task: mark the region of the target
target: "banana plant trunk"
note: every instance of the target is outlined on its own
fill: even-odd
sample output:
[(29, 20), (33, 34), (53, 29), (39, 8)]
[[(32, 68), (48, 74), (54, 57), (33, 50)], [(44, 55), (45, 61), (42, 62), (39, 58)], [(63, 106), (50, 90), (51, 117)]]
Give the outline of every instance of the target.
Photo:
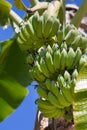
[[(73, 121), (68, 121), (63, 117), (61, 117), (61, 118), (57, 120), (45, 118), (41, 112), (37, 110), (36, 118), (35, 123), (34, 130), (75, 130)], [(66, 5), (66, 22), (69, 23), (74, 16), (78, 9), (78, 6), (70, 4)], [(80, 32), (86, 35), (87, 35), (87, 14), (85, 14), (84, 18), (82, 20), (79, 28), (78, 28)]]

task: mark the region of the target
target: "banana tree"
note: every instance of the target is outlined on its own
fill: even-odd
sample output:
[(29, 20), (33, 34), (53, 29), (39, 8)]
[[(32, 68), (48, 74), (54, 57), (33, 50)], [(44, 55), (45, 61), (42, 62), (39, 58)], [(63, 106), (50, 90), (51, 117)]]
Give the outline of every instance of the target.
[[(67, 23), (65, 17), (65, 6), (66, 2), (65, 0), (45, 1), (41, 2), (37, 0), (30, 0), (31, 6), (30, 8), (26, 7), (24, 3), (20, 0), (14, 0), (15, 6), (20, 10), (24, 10), (26, 13), (23, 19), (17, 14), (12, 10), (12, 6), (9, 2), (4, 0), (0, 0), (0, 13), (1, 11), (0, 20), (0, 25), (2, 26), (10, 24), (14, 31), (14, 35), (11, 39), (1, 42), (0, 45), (1, 49), (0, 54), (0, 90), (1, 88), (0, 95), (0, 121), (2, 121), (12, 113), (20, 104), (26, 96), (28, 92), (26, 87), (33, 81), (38, 81), (37, 92), (39, 97), (36, 101), (39, 111), (41, 111), (45, 117), (55, 119), (59, 119), (64, 116), (68, 120), (73, 121), (76, 130), (87, 130), (87, 116), (86, 118), (87, 110), (86, 106), (87, 100), (86, 102), (87, 97), (86, 93), (87, 89), (87, 58), (86, 54), (87, 50), (87, 38), (85, 34), (78, 31), (81, 21), (85, 14), (87, 10), (87, 1), (83, 0), (83, 1), (79, 9), (70, 23)], [(56, 130), (56, 126), (54, 124), (53, 129)]]

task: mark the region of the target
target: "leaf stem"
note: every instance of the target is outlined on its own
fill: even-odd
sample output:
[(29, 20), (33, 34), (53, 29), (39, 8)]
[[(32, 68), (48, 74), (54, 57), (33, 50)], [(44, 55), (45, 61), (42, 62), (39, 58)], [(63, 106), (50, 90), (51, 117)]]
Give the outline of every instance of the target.
[(71, 24), (75, 25), (77, 28), (79, 27), (82, 19), (87, 11), (87, 0), (83, 0), (83, 1), (79, 9), (72, 20), (71, 19)]
[(33, 6), (38, 5), (36, 4), (40, 1), (36, 0), (30, 0), (31, 6)]
[(13, 21), (19, 26), (23, 25), (23, 23), (24, 23), (22, 18), (12, 10), (11, 10), (9, 14), (10, 19)]

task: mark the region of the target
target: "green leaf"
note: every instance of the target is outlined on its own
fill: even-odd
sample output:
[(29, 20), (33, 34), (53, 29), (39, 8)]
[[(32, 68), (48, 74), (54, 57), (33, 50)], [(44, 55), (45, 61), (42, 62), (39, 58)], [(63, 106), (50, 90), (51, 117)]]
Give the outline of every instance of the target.
[(73, 108), (74, 112), (73, 110), (74, 120), (76, 130), (87, 130), (87, 62), (81, 69), (77, 78), (77, 82), (74, 90), (74, 97)]
[(0, 0), (0, 12), (4, 14), (9, 15), (9, 13), (11, 9), (12, 6), (8, 1), (4, 0)]
[(17, 8), (20, 9), (27, 11), (28, 11), (28, 9), (22, 1), (23, 0), (14, 0), (14, 3)]
[(4, 60), (2, 64), (0, 65), (3, 66), (4, 66), (4, 70), (2, 71), (4, 71), (9, 75), (13, 77), (21, 84), (25, 86), (29, 85), (31, 82), (32, 81), (29, 74), (29, 68), (25, 63), (26, 58), (26, 54), (20, 50), (19, 46), (18, 45), (15, 40), (14, 40), (10, 48), (8, 53), (7, 54), (7, 55)]
[(16, 42), (15, 38), (12, 39), (8, 40), (1, 43), (0, 50), (0, 122), (2, 121), (10, 115), (20, 104), (23, 100), (25, 96), (26, 96), (28, 92), (26, 88), (25, 88), (31, 81), (28, 71), (29, 71), (28, 65), (27, 67), (24, 63), (26, 58), (26, 54), (20, 50), (20, 49)]
[(12, 77), (6, 74), (7, 73), (2, 73), (0, 76), (0, 122), (4, 120), (5, 118), (9, 116), (9, 114), (11, 114), (20, 104), (23, 100), (25, 96), (26, 96), (28, 92), (27, 89), (26, 89), (20, 84)]
[(15, 39), (9, 39), (11, 40), (7, 40), (5, 41), (0, 43), (0, 65), (2, 63), (9, 50), (10, 47), (14, 40)]
[(4, 0), (0, 0), (0, 25), (2, 26), (9, 25), (10, 24), (9, 13), (12, 7), (12, 6), (8, 1)]

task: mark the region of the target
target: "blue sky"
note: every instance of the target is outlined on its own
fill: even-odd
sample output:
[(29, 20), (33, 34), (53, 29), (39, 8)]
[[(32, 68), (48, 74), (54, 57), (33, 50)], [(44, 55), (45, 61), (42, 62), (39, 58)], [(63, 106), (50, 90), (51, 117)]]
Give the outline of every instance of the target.
[[(33, 86), (28, 86), (29, 91), (29, 95), (27, 96), (23, 102), (12, 115), (9, 116), (5, 121), (0, 124), (0, 130), (33, 130), (35, 119), (37, 107), (35, 104), (35, 101), (37, 98), (38, 97), (35, 90)], [(2, 30), (1, 26), (0, 28), (0, 41), (5, 40), (3, 39), (7, 39), (11, 37), (12, 37), (13, 33), (12, 28), (11, 30), (11, 26), (10, 28), (9, 26), (7, 30)], [(67, 0), (67, 3), (74, 4), (72, 3), (76, 3), (77, 5), (81, 5), (79, 4), (83, 1), (81, 0)], [(17, 10), (13, 5), (13, 8), (16, 12), (17, 13), (22, 17), (24, 16), (24, 12), (22, 11)], [(29, 7), (29, 0), (24, 1), (25, 0), (23, 0), (27, 6)], [(10, 2), (13, 4), (13, 0), (7, 0)]]

